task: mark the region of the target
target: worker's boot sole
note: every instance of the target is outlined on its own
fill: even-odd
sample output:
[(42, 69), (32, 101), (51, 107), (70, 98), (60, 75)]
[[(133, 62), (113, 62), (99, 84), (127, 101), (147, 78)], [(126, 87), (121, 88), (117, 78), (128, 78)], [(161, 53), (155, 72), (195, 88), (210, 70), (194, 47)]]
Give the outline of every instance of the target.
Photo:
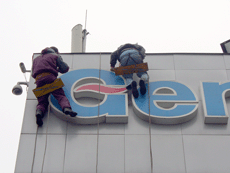
[(43, 112), (39, 109), (37, 110), (36, 111), (36, 124), (40, 127), (42, 127), (43, 123), (42, 117), (43, 118), (44, 117)]
[(36, 115), (36, 124), (39, 126), (37, 127), (42, 127), (43, 123), (43, 122), (42, 118), (40, 114)]
[(65, 107), (64, 112), (66, 115), (70, 115), (72, 117), (76, 117), (77, 113), (68, 108), (66, 108)]
[(142, 80), (141, 79), (139, 83), (140, 89), (140, 93), (143, 95), (147, 94), (146, 93), (146, 86), (144, 81)]

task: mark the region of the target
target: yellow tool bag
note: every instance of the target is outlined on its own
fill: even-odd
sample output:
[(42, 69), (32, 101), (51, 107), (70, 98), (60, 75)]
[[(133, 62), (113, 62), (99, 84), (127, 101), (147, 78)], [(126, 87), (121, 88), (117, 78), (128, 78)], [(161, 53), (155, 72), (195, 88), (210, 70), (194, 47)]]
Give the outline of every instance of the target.
[(37, 98), (47, 94), (53, 91), (63, 87), (64, 85), (64, 84), (60, 78), (59, 78), (57, 79), (53, 82), (54, 83), (44, 85), (44, 86), (36, 88), (33, 90), (34, 93)]

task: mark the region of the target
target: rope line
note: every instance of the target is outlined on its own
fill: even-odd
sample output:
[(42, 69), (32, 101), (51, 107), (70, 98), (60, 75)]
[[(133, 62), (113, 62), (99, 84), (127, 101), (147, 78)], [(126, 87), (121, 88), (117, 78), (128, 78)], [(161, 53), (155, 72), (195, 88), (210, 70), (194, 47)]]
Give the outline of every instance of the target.
[[(32, 165), (31, 169), (31, 173), (33, 173), (34, 161), (35, 161), (36, 149), (37, 142), (38, 128), (40, 126), (37, 126), (36, 135), (35, 142), (34, 151)], [(46, 144), (47, 146), (47, 135), (48, 125), (47, 123), (46, 136)], [(49, 122), (49, 117), (50, 105), (48, 107), (48, 120)], [(39, 93), (41, 94), (37, 97), (40, 97), (46, 90), (45, 88), (42, 93)], [(44, 156), (43, 158), (43, 163), (44, 165)], [(43, 166), (42, 167), (42, 172), (43, 170)], [(45, 147), (46, 150), (46, 146)]]
[(37, 139), (38, 129), (38, 125), (37, 127), (35, 140), (34, 151), (33, 158), (32, 162), (31, 173), (33, 173), (33, 170), (35, 158), (36, 149)]
[(63, 163), (63, 168), (62, 172), (64, 173), (65, 164), (66, 152), (67, 136), (67, 134), (68, 122), (66, 126), (66, 133), (65, 140), (65, 144), (64, 148), (65, 146), (64, 151), (64, 155), (63, 158), (64, 156)]
[[(42, 166), (41, 173), (43, 173), (44, 164), (46, 152), (47, 146), (47, 137), (48, 127), (49, 121), (50, 109), (50, 105), (49, 103), (48, 110), (48, 116), (47, 120), (48, 118), (47, 122), (46, 133), (45, 148), (43, 157), (43, 161)], [(64, 152), (63, 170), (64, 173), (65, 156), (66, 152), (66, 150)], [(40, 93), (38, 97), (39, 97), (47, 90), (49, 89), (45, 88), (43, 91), (43, 92)], [(54, 85), (54, 81), (50, 86), (51, 87)], [(66, 139), (67, 141), (67, 131), (66, 133)], [(66, 143), (65, 141), (65, 150), (66, 149)], [(70, 95), (67, 93), (64, 94), (67, 95), (67, 94)], [(52, 93), (48, 93), (46, 94), (50, 94)], [(38, 130), (38, 125), (37, 128)], [(35, 151), (34, 154), (35, 156)]]
[[(47, 146), (47, 136), (49, 121), (50, 107), (50, 103), (48, 106), (48, 116), (47, 120), (48, 118), (47, 122), (46, 133), (45, 148), (43, 158), (41, 173), (43, 173), (44, 164), (46, 152)], [(37, 126), (35, 141), (34, 151), (32, 165), (31, 169), (31, 173), (33, 173), (34, 164), (36, 151), (37, 140), (38, 128), (40, 126)], [(48, 90), (47, 88), (43, 90), (44, 91), (40, 93), (38, 97), (39, 97), (47, 90)], [(27, 83), (27, 80), (26, 75), (24, 75), (26, 81)], [(53, 82), (50, 87), (51, 87), (55, 84)], [(46, 93), (49, 94), (51, 93)], [(64, 154), (65, 156), (65, 153)]]
[(44, 164), (46, 152), (47, 146), (47, 138), (48, 134), (47, 136), (49, 122), (50, 106), (50, 105), (49, 103), (48, 110), (48, 116), (47, 121), (46, 134), (45, 146), (43, 158), (42, 166), (41, 173), (43, 173)]
[(151, 173), (153, 173), (153, 158), (152, 154), (151, 139), (151, 123), (150, 108), (150, 92), (149, 87), (150, 89), (149, 84), (149, 78), (148, 81), (148, 100), (149, 104), (148, 102), (149, 106), (149, 135), (150, 149), (150, 154), (151, 168)]
[[(43, 169), (45, 156), (47, 145), (47, 135), (49, 120), (50, 109), (50, 105), (49, 103), (48, 110), (48, 118), (47, 123), (46, 134), (45, 149), (43, 157), (42, 169), (41, 172), (43, 172)], [(37, 138), (38, 131), (38, 127), (40, 126), (37, 126), (36, 135), (35, 142), (34, 151), (32, 165), (31, 169), (31, 173), (33, 173), (34, 162), (36, 153)], [(43, 91), (38, 97), (42, 95), (46, 90), (45, 88)]]
[[(100, 101), (98, 104), (98, 110), (97, 125), (97, 144), (96, 159), (96, 173), (98, 172), (98, 158), (99, 144), (99, 121), (100, 107)], [(100, 68), (99, 73), (99, 80), (100, 80), (101, 76), (100, 72), (101, 74), (101, 52), (100, 54), (100, 65), (99, 70)], [(99, 83), (99, 95), (100, 93), (100, 82)]]

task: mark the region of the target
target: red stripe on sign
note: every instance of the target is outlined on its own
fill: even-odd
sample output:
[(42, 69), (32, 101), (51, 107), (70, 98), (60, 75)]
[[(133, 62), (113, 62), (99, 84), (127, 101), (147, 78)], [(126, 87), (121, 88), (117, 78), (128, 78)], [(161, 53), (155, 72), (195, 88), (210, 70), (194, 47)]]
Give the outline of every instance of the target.
[(93, 85), (85, 85), (81, 87), (80, 87), (75, 91), (81, 91), (88, 90), (95, 91), (99, 92), (99, 88), (100, 88), (100, 92), (108, 94), (111, 94), (118, 93), (126, 91), (126, 88), (117, 88), (109, 87), (101, 85), (100, 86), (96, 84), (91, 84)]

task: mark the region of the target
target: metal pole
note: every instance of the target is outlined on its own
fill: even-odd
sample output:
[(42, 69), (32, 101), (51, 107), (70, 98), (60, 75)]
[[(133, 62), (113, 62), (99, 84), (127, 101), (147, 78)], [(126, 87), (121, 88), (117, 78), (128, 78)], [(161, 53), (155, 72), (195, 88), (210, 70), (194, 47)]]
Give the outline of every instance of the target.
[(87, 21), (87, 11), (86, 9), (85, 23), (85, 28), (82, 32), (82, 52), (85, 52), (86, 50), (86, 37), (88, 34), (86, 27)]

